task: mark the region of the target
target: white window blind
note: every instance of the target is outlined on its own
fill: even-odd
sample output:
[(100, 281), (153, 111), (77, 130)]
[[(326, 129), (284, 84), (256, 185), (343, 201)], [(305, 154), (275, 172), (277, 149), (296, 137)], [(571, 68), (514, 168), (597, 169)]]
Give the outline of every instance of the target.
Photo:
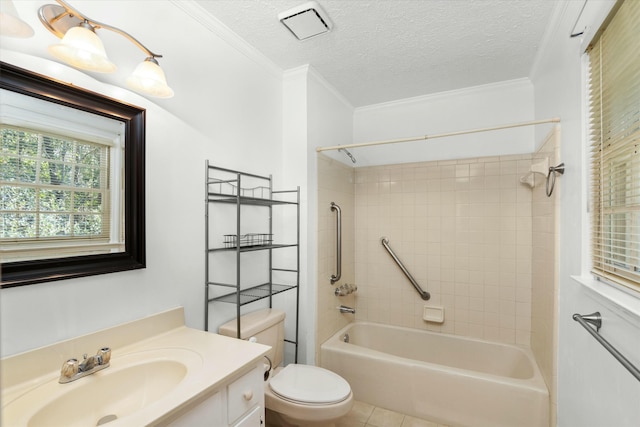
[(592, 266), (594, 274), (633, 288), (640, 291), (640, 33), (638, 25), (640, 21), (640, 1), (626, 0), (620, 6), (588, 51), (589, 63), (588, 81), (590, 117), (592, 244)]

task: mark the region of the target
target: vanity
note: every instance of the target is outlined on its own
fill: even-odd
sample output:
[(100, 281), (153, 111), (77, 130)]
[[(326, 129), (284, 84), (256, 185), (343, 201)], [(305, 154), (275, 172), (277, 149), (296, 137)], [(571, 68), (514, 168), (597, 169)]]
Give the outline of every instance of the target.
[[(177, 308), (148, 317), (9, 357), (0, 360), (2, 425), (14, 427), (61, 426), (164, 426), (259, 427), (264, 423), (264, 356), (271, 347), (185, 327), (183, 308)], [(60, 369), (72, 359), (83, 360), (83, 354), (104, 353), (105, 346), (110, 348), (110, 358), (106, 359), (107, 366), (66, 383), (59, 383), (65, 376)]]

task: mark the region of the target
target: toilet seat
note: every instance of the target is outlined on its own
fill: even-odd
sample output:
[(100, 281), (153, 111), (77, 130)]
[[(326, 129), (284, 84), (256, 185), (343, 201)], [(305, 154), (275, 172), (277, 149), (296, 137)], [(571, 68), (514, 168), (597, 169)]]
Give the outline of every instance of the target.
[(351, 392), (350, 386), (347, 381), (338, 375), (326, 369), (314, 366), (307, 365), (289, 364), (269, 381), (269, 387), (275, 394), (284, 399), (294, 402), (313, 405), (330, 404), (341, 402), (348, 398)]

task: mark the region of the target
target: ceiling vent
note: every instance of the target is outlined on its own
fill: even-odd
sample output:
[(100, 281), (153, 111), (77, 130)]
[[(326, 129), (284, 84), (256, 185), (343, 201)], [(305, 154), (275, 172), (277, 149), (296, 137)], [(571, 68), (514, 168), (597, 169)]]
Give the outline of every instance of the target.
[(332, 29), (332, 24), (327, 15), (315, 1), (311, 1), (294, 8), (288, 10), (279, 14), (278, 18), (293, 34), (298, 40), (305, 40), (328, 32)]

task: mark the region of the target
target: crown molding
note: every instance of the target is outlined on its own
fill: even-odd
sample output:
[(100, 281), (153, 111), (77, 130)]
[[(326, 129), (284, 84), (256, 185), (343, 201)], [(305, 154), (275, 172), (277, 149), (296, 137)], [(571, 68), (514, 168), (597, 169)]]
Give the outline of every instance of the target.
[[(563, 19), (567, 13), (568, 3), (566, 0), (558, 0), (552, 12), (551, 18), (547, 25), (541, 41), (536, 52), (529, 74), (530, 80), (535, 80), (541, 63), (544, 57), (551, 45), (552, 40), (555, 39), (556, 35), (560, 30)], [(569, 30), (565, 36), (569, 39)]]
[(283, 75), (283, 70), (272, 61), (234, 32), (228, 27), (208, 12), (194, 0), (169, 0), (172, 4), (183, 11), (193, 19), (215, 34), (239, 52), (262, 68), (266, 70), (274, 77), (281, 80)]
[(355, 109), (351, 103), (330, 83), (312, 66), (308, 65), (309, 76), (313, 77), (315, 80), (323, 86), (351, 111), (354, 111)]
[(363, 112), (380, 109), (392, 108), (434, 101), (442, 99), (447, 99), (453, 97), (497, 90), (520, 87), (523, 88), (532, 88), (532, 83), (528, 77), (481, 85), (424, 95), (392, 101), (364, 106), (355, 108), (355, 113)]
[(307, 64), (305, 65), (285, 70), (283, 73), (283, 77), (285, 80), (294, 79), (304, 78), (306, 79), (309, 72), (309, 67), (311, 67)]
[(346, 107), (353, 112), (354, 108), (352, 104), (312, 66), (309, 63), (301, 66), (286, 70), (282, 73), (285, 80), (292, 80), (300, 78), (312, 78), (321, 85)]

